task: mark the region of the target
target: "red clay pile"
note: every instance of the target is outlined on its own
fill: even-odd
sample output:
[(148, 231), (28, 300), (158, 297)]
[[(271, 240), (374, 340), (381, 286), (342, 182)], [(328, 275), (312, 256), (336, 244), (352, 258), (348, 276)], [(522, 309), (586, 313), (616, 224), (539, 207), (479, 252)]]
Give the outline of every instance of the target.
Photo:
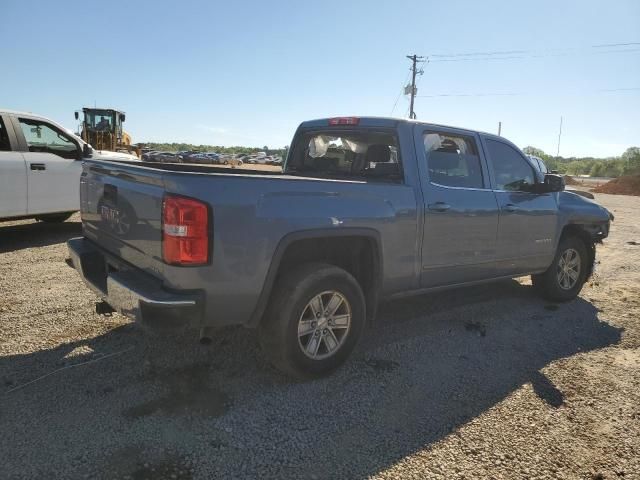
[(631, 195), (640, 196), (640, 175), (634, 175), (630, 176), (624, 176), (616, 178), (608, 182), (593, 189), (592, 192), (614, 194)]

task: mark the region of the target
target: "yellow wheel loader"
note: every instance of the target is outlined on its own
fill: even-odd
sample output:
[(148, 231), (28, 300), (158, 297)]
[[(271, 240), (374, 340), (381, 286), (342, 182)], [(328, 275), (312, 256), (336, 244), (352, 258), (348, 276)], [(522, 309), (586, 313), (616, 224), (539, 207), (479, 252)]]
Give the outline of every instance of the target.
[[(125, 152), (134, 154), (140, 157), (139, 149), (131, 144), (131, 136), (123, 130), (123, 124), (126, 117), (124, 112), (113, 109), (92, 108), (86, 107), (82, 109), (83, 117), (81, 131), (81, 138), (97, 150), (102, 150), (118, 152)], [(79, 112), (75, 111), (75, 119), (79, 120)]]

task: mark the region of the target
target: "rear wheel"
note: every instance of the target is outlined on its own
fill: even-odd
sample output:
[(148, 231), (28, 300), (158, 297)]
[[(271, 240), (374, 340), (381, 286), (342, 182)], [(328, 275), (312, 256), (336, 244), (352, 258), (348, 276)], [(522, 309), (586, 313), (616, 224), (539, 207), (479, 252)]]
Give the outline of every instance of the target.
[(571, 300), (579, 294), (586, 280), (588, 268), (588, 254), (586, 246), (582, 240), (574, 236), (568, 236), (561, 239), (553, 263), (544, 273), (531, 276), (533, 285), (545, 299), (562, 302)]
[(333, 265), (313, 263), (304, 265), (285, 274), (277, 284), (266, 316), (260, 326), (260, 342), (265, 353), (274, 366), (286, 373), (299, 378), (318, 377), (329, 373), (344, 363), (356, 345), (365, 324), (365, 299), (358, 282), (346, 271)]
[(65, 212), (67, 213), (48, 214), (35, 217), (36, 221), (41, 221), (47, 223), (61, 223), (67, 220), (74, 212)]

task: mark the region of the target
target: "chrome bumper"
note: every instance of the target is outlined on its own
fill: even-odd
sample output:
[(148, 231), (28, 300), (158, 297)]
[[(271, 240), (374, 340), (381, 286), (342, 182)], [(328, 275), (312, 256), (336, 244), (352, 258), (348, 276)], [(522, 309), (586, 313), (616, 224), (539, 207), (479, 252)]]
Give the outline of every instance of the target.
[[(199, 326), (201, 319), (202, 303), (201, 296), (195, 292), (181, 293), (166, 291), (158, 279), (141, 271), (126, 265), (114, 258), (83, 237), (70, 239), (67, 244), (72, 263), (88, 287), (92, 290), (116, 311), (135, 320), (151, 326)], [(114, 271), (114, 265), (121, 267)]]

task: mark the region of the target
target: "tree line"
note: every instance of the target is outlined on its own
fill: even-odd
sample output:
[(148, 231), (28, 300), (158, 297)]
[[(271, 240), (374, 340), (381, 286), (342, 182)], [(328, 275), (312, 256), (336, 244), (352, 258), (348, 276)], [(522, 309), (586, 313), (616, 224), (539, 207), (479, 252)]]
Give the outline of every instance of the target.
[(186, 143), (161, 143), (149, 142), (138, 146), (148, 148), (157, 151), (166, 151), (170, 152), (189, 151), (204, 153), (213, 152), (224, 154), (251, 154), (262, 151), (266, 152), (269, 155), (277, 155), (284, 158), (286, 151), (286, 147), (282, 148), (270, 149), (266, 144), (263, 148), (236, 146), (227, 147), (212, 145), (198, 145)]
[(557, 170), (560, 174), (579, 175), (588, 175), (596, 177), (616, 177), (624, 175), (640, 175), (640, 147), (629, 147), (621, 156), (604, 158), (584, 157), (557, 157), (547, 154), (540, 149), (530, 146), (522, 150), (527, 154), (536, 156), (544, 160), (547, 167), (551, 170)]

